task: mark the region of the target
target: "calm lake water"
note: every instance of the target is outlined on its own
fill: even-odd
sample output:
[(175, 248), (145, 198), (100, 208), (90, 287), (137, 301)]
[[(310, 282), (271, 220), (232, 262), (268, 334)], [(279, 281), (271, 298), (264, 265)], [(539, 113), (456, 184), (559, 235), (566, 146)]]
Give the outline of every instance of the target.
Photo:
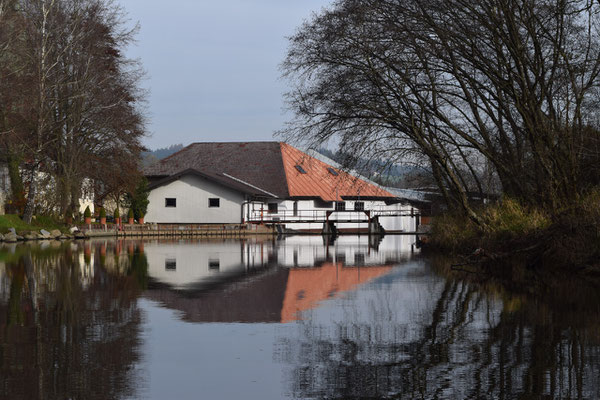
[(100, 240), (68, 243), (50, 242), (27, 245), (6, 245), (0, 248), (0, 399), (319, 399), (326, 398), (357, 399), (372, 398), (477, 399), (600, 398), (600, 290), (581, 281), (514, 271), (514, 285), (500, 284), (480, 274), (450, 271), (448, 261), (420, 256), (413, 236), (386, 236), (382, 241), (344, 235), (330, 244), (320, 237), (299, 236), (281, 239), (217, 240)]

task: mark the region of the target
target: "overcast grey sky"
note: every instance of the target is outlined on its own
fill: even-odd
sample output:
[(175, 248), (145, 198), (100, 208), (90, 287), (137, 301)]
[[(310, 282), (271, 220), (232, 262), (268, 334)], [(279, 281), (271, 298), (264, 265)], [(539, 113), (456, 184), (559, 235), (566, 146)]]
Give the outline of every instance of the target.
[(152, 149), (179, 143), (187, 144), (199, 141), (233, 141), (272, 140), (274, 131), (282, 127), (285, 120), (282, 95), (286, 90), (286, 82), (280, 78), (279, 65), (283, 59), (287, 48), (286, 37), (292, 34), (312, 13), (331, 3), (331, 0), (181, 0), (168, 1), (147, 0), (119, 0), (133, 22), (139, 22), (141, 27), (137, 44), (128, 50), (129, 57), (140, 58), (148, 76), (144, 84), (150, 91), (148, 129), (151, 135), (144, 143)]

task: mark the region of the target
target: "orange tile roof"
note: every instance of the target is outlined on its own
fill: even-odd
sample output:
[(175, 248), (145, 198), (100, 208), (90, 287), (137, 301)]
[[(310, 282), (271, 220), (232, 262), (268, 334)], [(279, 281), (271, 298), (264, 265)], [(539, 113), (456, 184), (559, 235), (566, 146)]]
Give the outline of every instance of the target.
[[(372, 184), (333, 167), (328, 164), (301, 151), (288, 144), (281, 142), (281, 153), (290, 197), (319, 197), (324, 201), (340, 201), (344, 197), (385, 197), (394, 198), (394, 195)], [(335, 176), (329, 172), (327, 168), (332, 168), (339, 174)], [(295, 166), (300, 165), (306, 173), (300, 172)]]
[(387, 273), (391, 270), (393, 266), (346, 267), (339, 263), (326, 263), (318, 268), (296, 268), (290, 269), (281, 312), (281, 322), (289, 322), (298, 319), (298, 313), (307, 310), (317, 307), (321, 301), (334, 297), (339, 293), (352, 290), (357, 286)]

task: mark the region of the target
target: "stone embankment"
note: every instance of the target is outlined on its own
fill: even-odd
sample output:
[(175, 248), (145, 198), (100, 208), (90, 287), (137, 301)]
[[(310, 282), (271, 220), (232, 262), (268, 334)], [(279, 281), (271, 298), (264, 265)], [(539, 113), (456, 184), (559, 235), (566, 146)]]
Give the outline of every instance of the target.
[(84, 239), (88, 237), (86, 234), (75, 227), (70, 229), (70, 233), (64, 233), (57, 229), (49, 231), (42, 229), (39, 231), (34, 231), (16, 232), (14, 228), (10, 228), (8, 233), (0, 234), (0, 242), (13, 243), (20, 241), (49, 240), (61, 240), (80, 239)]

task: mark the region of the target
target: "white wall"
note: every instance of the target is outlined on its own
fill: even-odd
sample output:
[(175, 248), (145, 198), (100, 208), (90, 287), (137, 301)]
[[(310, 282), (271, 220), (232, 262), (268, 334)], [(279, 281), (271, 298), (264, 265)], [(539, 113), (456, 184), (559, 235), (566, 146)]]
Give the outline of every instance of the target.
[[(244, 209), (245, 217), (255, 221), (261, 218), (266, 222), (277, 221), (284, 223), (287, 228), (300, 231), (319, 230), (323, 229), (323, 223), (296, 223), (292, 221), (303, 219), (313, 219), (325, 221), (327, 211), (333, 211), (335, 207), (319, 207), (314, 200), (296, 200), (298, 212), (294, 216), (294, 200), (270, 200), (278, 205), (278, 214), (269, 213), (267, 204), (253, 202)], [(408, 216), (386, 216), (385, 214), (397, 211), (406, 214), (410, 214), (412, 209), (410, 205), (400, 203), (387, 205), (382, 201), (363, 201), (365, 210), (372, 211), (374, 215), (381, 214), (378, 221), (387, 232), (416, 232), (416, 218)], [(330, 216), (329, 221), (344, 220), (364, 220), (366, 216), (364, 214), (352, 211), (347, 212), (335, 211)], [(368, 229), (368, 223), (345, 223), (338, 224), (338, 229)], [(348, 199), (345, 203), (346, 210), (354, 210), (356, 201)], [(261, 216), (261, 206), (263, 211)], [(419, 211), (415, 209), (415, 214)]]
[[(149, 204), (145, 221), (159, 223), (242, 223), (243, 194), (194, 175), (186, 175), (178, 180), (152, 190), (149, 196)], [(313, 200), (285, 200), (273, 199), (265, 203), (253, 202), (244, 206), (244, 220), (271, 222), (278, 221), (285, 224), (288, 229), (303, 231), (310, 230), (320, 231), (323, 227), (323, 223), (298, 223), (293, 221), (304, 219), (325, 221), (327, 211), (334, 211), (334, 206), (324, 207)], [(416, 218), (408, 216), (385, 216), (386, 212), (399, 211), (410, 213), (411, 207), (403, 203), (387, 205), (382, 201), (363, 201), (365, 210), (383, 214), (379, 218), (380, 223), (387, 232), (416, 232)], [(352, 211), (346, 212), (339, 211), (331, 213), (331, 221), (353, 219), (364, 220), (366, 215)], [(338, 229), (368, 229), (368, 223), (340, 223)], [(219, 208), (208, 208), (208, 200), (213, 196), (221, 199)], [(177, 198), (177, 207), (165, 207), (165, 198)], [(277, 203), (278, 207), (277, 213), (268, 213), (268, 203)], [(346, 210), (354, 210), (356, 201), (345, 201)], [(294, 216), (294, 203), (297, 203), (297, 212)]]
[[(177, 180), (154, 189), (150, 192), (148, 209), (145, 218), (145, 222), (162, 223), (241, 223), (241, 208), (244, 201), (244, 195), (208, 180), (194, 175), (186, 175)], [(220, 198), (220, 208), (208, 208), (208, 198)], [(165, 198), (176, 198), (176, 207), (165, 207)]]
[(82, 215), (84, 213), (86, 208), (89, 207), (92, 214), (95, 212), (94, 205), (94, 196), (93, 183), (89, 178), (85, 178), (82, 184), (81, 197), (79, 200), (79, 211)]

